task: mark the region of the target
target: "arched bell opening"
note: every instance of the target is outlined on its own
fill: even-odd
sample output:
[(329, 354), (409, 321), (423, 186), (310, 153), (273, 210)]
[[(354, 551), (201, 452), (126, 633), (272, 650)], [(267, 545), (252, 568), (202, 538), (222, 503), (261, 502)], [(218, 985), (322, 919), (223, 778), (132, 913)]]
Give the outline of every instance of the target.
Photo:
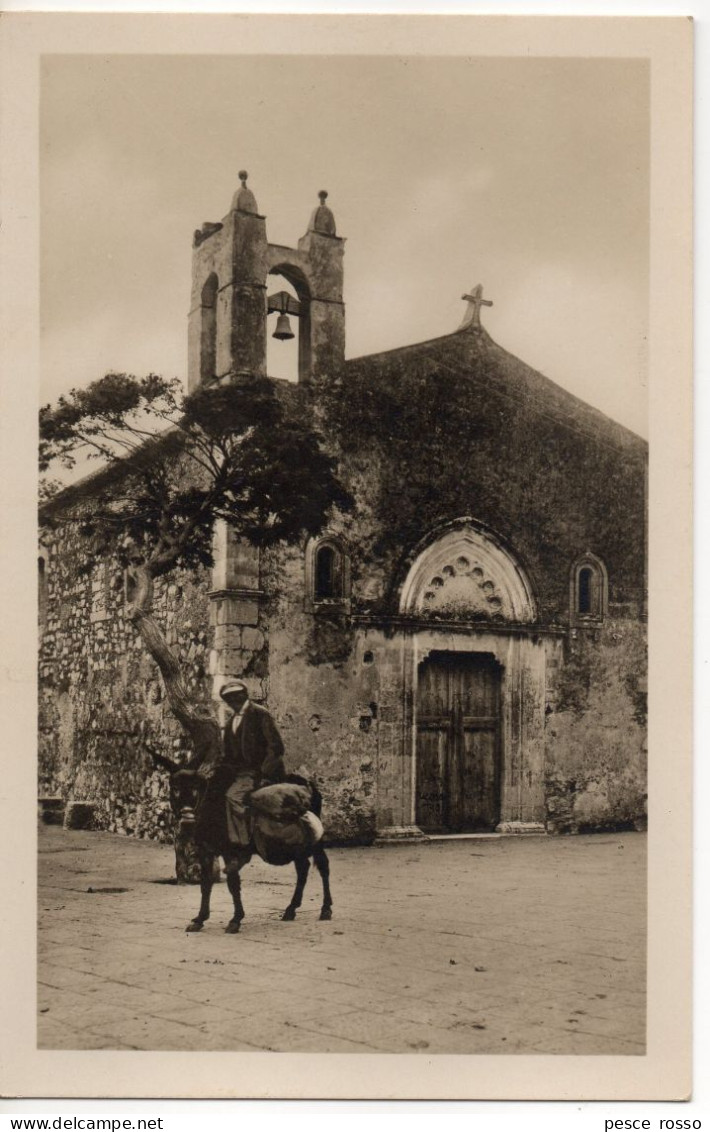
[[(304, 274), (292, 265), (278, 265), (269, 272), (269, 283), (267, 294), (267, 376), (284, 379), (292, 382), (307, 381), (311, 370), (310, 291)], [(276, 279), (271, 277), (278, 277), (278, 286), (274, 286)]]

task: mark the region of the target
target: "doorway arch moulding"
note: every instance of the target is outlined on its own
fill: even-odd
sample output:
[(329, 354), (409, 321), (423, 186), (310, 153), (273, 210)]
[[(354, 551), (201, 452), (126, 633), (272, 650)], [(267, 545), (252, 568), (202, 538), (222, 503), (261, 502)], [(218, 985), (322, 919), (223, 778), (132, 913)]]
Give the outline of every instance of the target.
[(533, 624), (537, 619), (537, 603), (531, 583), (519, 562), (498, 536), (471, 517), (464, 517), (440, 527), (417, 547), (400, 591), (399, 612), (404, 615), (429, 614), (451, 618), (473, 615), (478, 619)]

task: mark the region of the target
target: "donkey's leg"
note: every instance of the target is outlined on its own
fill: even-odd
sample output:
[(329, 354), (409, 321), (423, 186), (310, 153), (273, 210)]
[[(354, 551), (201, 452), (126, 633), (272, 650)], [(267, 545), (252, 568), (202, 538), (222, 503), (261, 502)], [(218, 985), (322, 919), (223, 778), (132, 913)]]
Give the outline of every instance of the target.
[(225, 859), (227, 882), (228, 887), (233, 900), (234, 909), (233, 916), (225, 930), (228, 934), (235, 934), (239, 931), (241, 922), (245, 914), (241, 899), (241, 890), (240, 869), (251, 860), (251, 852), (247, 849), (238, 848), (231, 851)]
[(198, 915), (185, 927), (187, 932), (199, 932), (210, 915), (210, 898), (213, 885), (214, 855), (210, 850), (204, 847), (198, 847), (198, 857), (200, 865), (200, 881), (201, 901)]
[(297, 858), (294, 862), (297, 874), (297, 883), (290, 903), (280, 919), (287, 921), (291, 921), (295, 920), (297, 909), (301, 906), (303, 894), (307, 880), (310, 867), (310, 862), (308, 857)]
[(320, 874), (323, 886), (323, 902), (319, 919), (322, 920), (330, 920), (332, 917), (332, 900), (329, 883), (329, 862), (325, 851), (321, 844), (314, 849), (313, 856), (314, 863)]

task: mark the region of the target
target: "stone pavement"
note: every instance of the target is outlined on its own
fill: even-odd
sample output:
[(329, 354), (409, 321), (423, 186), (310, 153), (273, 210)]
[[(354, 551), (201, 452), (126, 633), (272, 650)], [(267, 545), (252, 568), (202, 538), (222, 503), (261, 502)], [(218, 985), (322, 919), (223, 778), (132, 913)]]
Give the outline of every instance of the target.
[(632, 833), (556, 838), (487, 838), (329, 851), (335, 912), (332, 922), (318, 922), (321, 886), (314, 869), (296, 923), (279, 921), (291, 893), (295, 871), (252, 862), (242, 873), (246, 919), (236, 937), (222, 932), (232, 909), (226, 883), (214, 886), (212, 918), (200, 934), (185, 934), (184, 927), (198, 909), (199, 890), (171, 885), (172, 849), (105, 833), (75, 832), (41, 826), (39, 844), (39, 986), (38, 1047), (48, 1049), (243, 1050), (326, 1052), (643, 1054), (645, 1038), (645, 835)]

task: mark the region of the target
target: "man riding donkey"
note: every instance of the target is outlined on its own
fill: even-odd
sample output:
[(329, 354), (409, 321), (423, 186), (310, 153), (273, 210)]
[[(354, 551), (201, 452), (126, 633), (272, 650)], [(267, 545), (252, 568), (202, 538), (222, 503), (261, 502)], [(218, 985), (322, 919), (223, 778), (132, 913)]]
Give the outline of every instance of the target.
[[(224, 857), (229, 887), (235, 897), (235, 917), (225, 930), (237, 932), (243, 914), (239, 893), (239, 872), (255, 852), (270, 864), (295, 863), (300, 883), (302, 867), (315, 848), (320, 856), (323, 827), (314, 809), (320, 810), (320, 796), (313, 784), (297, 775), (287, 775), (284, 760), (284, 744), (269, 710), (251, 701), (246, 682), (232, 678), (221, 687), (220, 696), (232, 713), (222, 731), (221, 757), (218, 761), (208, 760), (202, 752), (195, 754), (175, 776), (187, 780), (196, 778), (202, 787), (196, 811), (195, 839), (214, 853)], [(202, 912), (187, 930), (199, 930), (207, 917)]]

